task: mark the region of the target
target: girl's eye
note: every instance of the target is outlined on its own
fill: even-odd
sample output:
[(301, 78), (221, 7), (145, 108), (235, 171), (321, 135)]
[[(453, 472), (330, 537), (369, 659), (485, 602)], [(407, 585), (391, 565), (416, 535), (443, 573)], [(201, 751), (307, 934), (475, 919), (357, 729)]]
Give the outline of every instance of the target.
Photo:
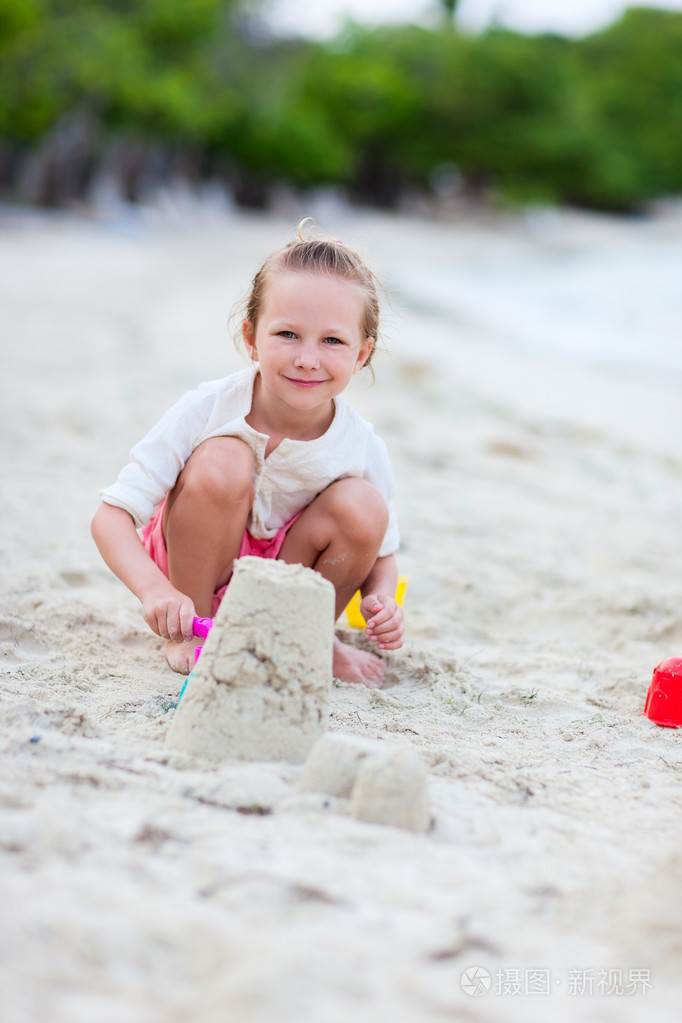
[(342, 345), (345, 343), (341, 339), (334, 337), (328, 337), (324, 339), (326, 344), (335, 345)]
[(286, 330), (279, 331), (279, 335), (286, 339), (290, 339), (295, 338), (296, 334), (292, 331)]

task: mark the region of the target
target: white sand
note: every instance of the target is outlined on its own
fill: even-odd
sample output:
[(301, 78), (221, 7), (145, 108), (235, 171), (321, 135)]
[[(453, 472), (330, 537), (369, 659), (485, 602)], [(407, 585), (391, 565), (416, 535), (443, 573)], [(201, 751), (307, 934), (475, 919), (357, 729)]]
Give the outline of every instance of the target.
[[(641, 716), (653, 665), (682, 650), (680, 380), (541, 358), (454, 311), (446, 293), (440, 310), (414, 286), (435, 266), (453, 276), (476, 273), (491, 310), (505, 276), (556, 252), (587, 259), (662, 239), (663, 227), (559, 217), (544, 233), (514, 221), (442, 225), (376, 216), (320, 219), (329, 232), (366, 247), (393, 290), (391, 356), (377, 359), (377, 384), (351, 397), (388, 441), (396, 470), (404, 546), (399, 567), (409, 576), (407, 644), (388, 658), (388, 684), (381, 692), (340, 684), (332, 688), (330, 728), (416, 751), (427, 765), (434, 827), (421, 835), (351, 819), (348, 801), (298, 789), (301, 766), (210, 762), (168, 750), (164, 744), (181, 680), (166, 669), (134, 599), (106, 570), (88, 535), (97, 489), (113, 480), (131, 445), (185, 388), (243, 365), (225, 335), (226, 314), (263, 254), (288, 238), (292, 221), (258, 217), (116, 225), (3, 215), (0, 219), (0, 281), (5, 359), (2, 386), (2, 577), (0, 727), (0, 1013), (3, 1023), (243, 1023), (302, 1023), (573, 1020), (670, 1021), (679, 1019), (682, 894), (682, 736)], [(462, 972), (478, 965), (489, 970), (493, 987), (481, 998), (462, 990)]]

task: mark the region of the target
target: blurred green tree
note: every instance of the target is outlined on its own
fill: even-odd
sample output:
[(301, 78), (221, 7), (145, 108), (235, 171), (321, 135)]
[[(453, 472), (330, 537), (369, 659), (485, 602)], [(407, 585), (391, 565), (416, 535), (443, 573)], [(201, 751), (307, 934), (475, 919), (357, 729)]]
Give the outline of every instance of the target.
[(632, 8), (610, 28), (577, 44), (578, 63), (576, 73), (586, 104), (590, 105), (592, 117), (591, 161), (589, 171), (571, 198), (585, 204), (629, 208), (657, 196), (682, 192), (682, 14), (648, 8)]
[[(213, 41), (223, 33), (235, 0), (38, 0), (0, 0), (0, 137), (15, 156), (32, 151), (34, 166), (42, 162), (36, 198), (58, 202), (71, 198), (70, 191), (80, 192), (111, 133), (139, 139), (138, 154), (153, 140), (200, 145), (209, 132), (212, 118), (210, 65), (204, 59)], [(218, 106), (224, 113), (225, 97)], [(130, 165), (131, 146), (126, 154)]]
[(453, 22), (457, 9), (459, 0), (439, 0), (446, 13), (446, 16), (449, 22)]
[(406, 69), (396, 60), (388, 41), (392, 36), (383, 30), (369, 31), (350, 26), (335, 48), (319, 47), (309, 51), (297, 74), (297, 87), (309, 108), (317, 108), (320, 117), (325, 117), (330, 130), (345, 155), (335, 179), (348, 185), (356, 198), (390, 206), (406, 183), (405, 146), (417, 112), (418, 92)]
[(607, 30), (577, 41), (551, 35), (527, 36), (497, 28), (475, 36), (459, 32), (453, 22), (457, 2), (439, 0), (447, 20), (434, 30), (410, 26), (369, 29), (349, 24), (337, 38), (325, 44), (275, 39), (258, 18), (258, 0), (0, 0), (0, 187), (30, 181), (23, 194), (40, 201), (62, 202), (85, 195), (93, 175), (107, 165), (132, 199), (141, 195), (148, 181), (174, 175), (179, 167), (196, 178), (217, 172), (229, 181), (240, 201), (263, 204), (278, 181), (304, 188), (328, 182), (345, 188), (358, 200), (394, 205), (408, 189), (428, 189), (443, 167), (470, 190), (484, 190), (510, 201), (545, 200), (630, 210), (658, 195), (681, 192), (682, 177), (682, 13), (633, 8)]

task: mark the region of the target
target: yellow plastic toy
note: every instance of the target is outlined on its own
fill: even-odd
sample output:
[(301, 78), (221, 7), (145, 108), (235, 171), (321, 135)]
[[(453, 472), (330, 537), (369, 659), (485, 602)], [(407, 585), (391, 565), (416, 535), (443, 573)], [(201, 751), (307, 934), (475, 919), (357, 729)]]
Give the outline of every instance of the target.
[[(356, 591), (353, 597), (347, 606), (345, 611), (348, 623), (351, 627), (356, 628), (365, 629), (366, 623), (360, 611), (361, 599), (360, 591)], [(408, 580), (406, 576), (399, 576), (397, 585), (395, 598), (398, 604), (402, 607)]]

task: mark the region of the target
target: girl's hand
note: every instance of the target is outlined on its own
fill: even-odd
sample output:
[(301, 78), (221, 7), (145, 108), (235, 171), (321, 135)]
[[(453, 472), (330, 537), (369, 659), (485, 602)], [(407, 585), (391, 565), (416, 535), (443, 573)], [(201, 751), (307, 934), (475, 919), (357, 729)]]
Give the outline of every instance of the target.
[(191, 641), (193, 637), (193, 619), (196, 613), (191, 599), (176, 589), (154, 563), (145, 550), (138, 535), (131, 515), (123, 509), (103, 503), (94, 516), (92, 526), (93, 536), (106, 563), (139, 600), (142, 605), (144, 619), (153, 632), (166, 640), (170, 639), (176, 642)]
[(145, 594), (142, 600), (142, 609), (144, 620), (154, 633), (164, 639), (170, 639), (178, 643), (184, 641), (191, 642), (193, 638), (193, 620), (196, 615), (195, 607), (191, 599), (169, 584), (152, 590)]
[(401, 647), (403, 642), (404, 628), (403, 613), (402, 609), (393, 598), (382, 594), (370, 594), (363, 598), (361, 604), (361, 612), (366, 622), (366, 633), (372, 641), (376, 642), (378, 649), (397, 649)]

